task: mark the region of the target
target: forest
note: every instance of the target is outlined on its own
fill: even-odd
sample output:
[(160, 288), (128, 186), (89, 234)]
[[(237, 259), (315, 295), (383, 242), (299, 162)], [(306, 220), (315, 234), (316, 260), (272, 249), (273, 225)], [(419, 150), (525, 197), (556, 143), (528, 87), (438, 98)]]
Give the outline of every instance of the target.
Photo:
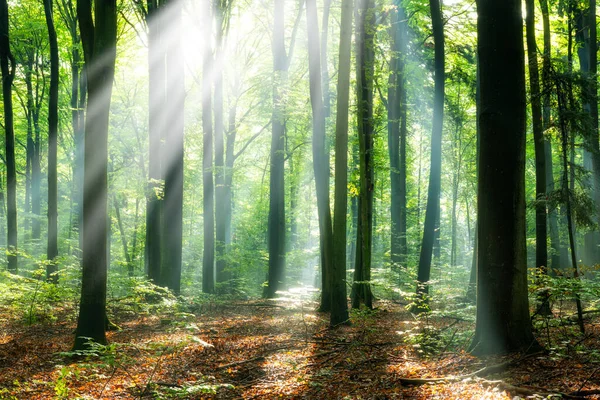
[(577, 399), (600, 398), (600, 155), (597, 10), (594, 0), (0, 0), (0, 71), (2, 82), (0, 121), (0, 399), (196, 399), (211, 398), (404, 399)]

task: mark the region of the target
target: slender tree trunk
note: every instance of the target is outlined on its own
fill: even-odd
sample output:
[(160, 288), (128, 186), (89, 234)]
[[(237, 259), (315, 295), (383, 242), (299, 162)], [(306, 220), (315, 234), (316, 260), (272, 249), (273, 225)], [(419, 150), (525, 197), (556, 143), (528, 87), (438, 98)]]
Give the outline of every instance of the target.
[(374, 181), (373, 152), (373, 89), (374, 55), (374, 39), (375, 19), (374, 2), (370, 0), (359, 0), (356, 27), (357, 47), (356, 51), (357, 85), (357, 119), (359, 142), (360, 187), (359, 192), (357, 238), (354, 278), (351, 295), (353, 308), (358, 308), (362, 301), (368, 308), (372, 308), (371, 273), (372, 236)]
[(35, 100), (33, 117), (34, 135), (32, 166), (31, 194), (32, 198), (31, 200), (32, 204), (31, 209), (33, 217), (32, 222), (32, 239), (39, 240), (41, 236), (41, 155), (41, 130), (39, 121), (40, 113), (39, 105), (37, 103), (39, 102), (39, 98)]
[[(202, 105), (203, 147), (203, 199), (204, 233), (203, 274), (203, 280), (202, 289), (204, 293), (215, 293), (215, 236), (214, 203), (213, 162), (213, 137), (211, 79), (213, 60), (211, 46), (206, 42), (204, 51), (203, 60)], [(210, 0), (202, 0), (204, 15), (205, 30), (204, 31), (205, 37), (210, 37), (210, 4)]]
[(217, 0), (214, 8), (215, 14), (215, 30), (216, 34), (215, 55), (215, 64), (217, 67), (214, 72), (214, 113), (215, 163), (215, 216), (216, 226), (215, 230), (216, 236), (216, 283), (223, 283), (231, 279), (230, 275), (228, 272), (225, 257), (226, 227), (225, 216), (226, 218), (225, 185), (224, 141), (223, 85), (223, 76), (222, 67), (224, 60), (223, 40), (225, 25), (223, 3)]
[[(232, 239), (232, 224), (233, 202), (233, 170), (235, 159), (234, 151), (237, 132), (236, 122), (237, 108), (237, 102), (233, 101), (229, 109), (229, 113), (228, 132), (226, 136), (225, 161), (225, 168), (224, 173), (225, 177), (224, 188), (225, 236), (225, 246), (230, 246)], [(236, 86), (235, 92), (239, 92), (238, 85), (234, 85)]]
[(321, 69), (322, 90), (323, 94), (324, 115), (327, 119), (330, 115), (331, 103), (330, 84), (330, 80), (328, 68), (328, 43), (329, 17), (331, 4), (331, 0), (324, 0), (323, 7), (321, 31), (320, 57)]
[[(541, 274), (548, 274), (547, 237), (547, 223), (546, 194), (547, 188), (546, 175), (546, 152), (543, 134), (543, 125), (541, 99), (536, 40), (535, 35), (535, 7), (534, 0), (526, 0), (526, 30), (527, 50), (531, 103), (535, 155), (536, 177), (536, 201), (535, 205), (536, 213), (536, 267)], [(544, 315), (552, 315), (548, 299), (549, 293), (545, 290), (539, 299), (541, 303), (538, 312)]]
[(162, 245), (161, 280), (164, 285), (178, 295), (180, 291), (182, 260), (183, 204), (184, 170), (184, 102), (185, 98), (184, 75), (184, 62), (181, 42), (182, 8), (181, 1), (175, 0), (168, 0), (166, 4), (169, 9), (169, 37), (171, 41), (166, 50), (166, 65), (167, 69), (166, 82), (166, 102), (169, 106), (168, 126), (165, 132), (165, 144), (162, 165), (165, 182), (164, 187), (162, 236), (161, 241)]
[(148, 278), (155, 284), (161, 285), (161, 267), (162, 249), (161, 245), (163, 193), (164, 187), (161, 162), (163, 156), (161, 143), (163, 132), (166, 128), (166, 116), (164, 112), (167, 106), (165, 89), (166, 81), (166, 44), (162, 35), (165, 25), (162, 0), (147, 0), (148, 50), (149, 85), (149, 110), (148, 143), (149, 147), (148, 158), (148, 177), (146, 206), (147, 210), (146, 215), (145, 261)]
[[(571, 92), (571, 88), (566, 88), (559, 82), (557, 85), (557, 95), (560, 118), (560, 123), (563, 173), (562, 174), (562, 189), (565, 200), (567, 225), (570, 249), (572, 271), (574, 279), (579, 280), (578, 262), (576, 254), (575, 233), (572, 215), (571, 195), (572, 189), (569, 189), (568, 162), (569, 134), (565, 115), (567, 112), (567, 101), (564, 93)], [(575, 297), (579, 328), (582, 334), (585, 333), (585, 330), (583, 321), (582, 308), (579, 291), (576, 288)], [(574, 136), (572, 132), (571, 137)]]
[[(25, 81), (27, 96), (25, 111), (27, 122), (26, 163), (26, 173), (25, 177), (26, 181), (26, 188), (25, 211), (26, 216), (24, 223), (24, 229), (27, 234), (31, 227), (31, 211), (32, 165), (34, 149), (33, 130), (34, 98), (32, 81), (34, 60), (35, 53), (33, 49), (27, 50), (27, 57), (25, 74)], [(25, 238), (28, 237), (26, 233)]]
[(7, 248), (8, 270), (13, 273), (16, 273), (18, 269), (17, 258), (17, 222), (16, 189), (15, 145), (14, 132), (14, 123), (12, 99), (12, 85), (15, 75), (15, 61), (10, 50), (9, 29), (9, 12), (8, 5), (6, 0), (0, 0), (0, 68), (2, 76), (3, 103), (4, 109), (5, 151), (7, 174)]
[[(598, 122), (599, 117), (598, 102), (598, 61), (597, 50), (598, 52), (596, 9), (596, 0), (590, 0), (588, 12), (589, 40), (589, 74), (588, 93), (590, 105), (590, 136), (589, 143), (592, 145), (590, 150), (593, 168), (593, 196), (597, 211), (600, 210), (600, 152)], [(593, 242), (590, 250), (591, 260), (591, 264), (597, 264), (600, 260), (600, 232), (596, 231), (593, 236)], [(596, 219), (598, 223), (598, 215)]]
[(133, 266), (128, 248), (127, 239), (120, 211), (120, 206), (116, 195), (113, 194), (113, 204), (115, 212), (115, 216), (116, 218), (122, 245), (123, 249), (123, 253), (128, 271), (129, 278), (133, 276)]
[(107, 255), (108, 246), (107, 239), (108, 225), (107, 190), (108, 136), (110, 103), (113, 83), (116, 54), (117, 16), (116, 0), (96, 0), (94, 11), (94, 18), (92, 18), (92, 2), (80, 1), (77, 5), (77, 11), (84, 51), (87, 75), (88, 101), (85, 125), (84, 174), (82, 285), (80, 307), (74, 349), (79, 350), (86, 348), (89, 339), (102, 344), (106, 343), (106, 291), (108, 262)]
[[(431, 163), (427, 202), (422, 243), (418, 269), (417, 286), (418, 302), (427, 301), (428, 287), (428, 282), (430, 278), (431, 262), (437, 225), (439, 234), (440, 202), (441, 174), (441, 152), (443, 121), (444, 103), (445, 68), (444, 45), (444, 37), (441, 7), (439, 0), (430, 0), (430, 7), (434, 39), (435, 65), (435, 77), (433, 123), (431, 143)], [(425, 311), (424, 304), (418, 304), (416, 310)]]
[(52, 0), (44, 0), (44, 4), (45, 16), (48, 29), (50, 48), (50, 65), (51, 69), (50, 78), (49, 106), (48, 123), (48, 193), (48, 223), (47, 256), (48, 263), (46, 269), (47, 279), (54, 283), (58, 282), (56, 258), (58, 255), (58, 211), (57, 172), (57, 141), (58, 119), (59, 72), (59, 59), (57, 37), (54, 22)]
[(266, 298), (273, 298), (282, 287), (284, 279), (285, 257), (285, 194), (284, 171), (284, 141), (285, 123), (283, 97), (281, 90), (287, 80), (284, 19), (284, 0), (275, 0), (272, 50), (274, 63), (272, 97), (273, 95), (272, 130), (270, 157), (270, 185), (268, 235), (269, 257), (268, 284), (266, 291)]
[(391, 259), (393, 264), (402, 268), (406, 267), (407, 246), (406, 235), (406, 125), (407, 106), (406, 108), (405, 60), (407, 44), (405, 14), (401, 2), (395, 2), (395, 8), (392, 12), (391, 17), (392, 56), (390, 64), (390, 72), (388, 90), (388, 146), (390, 161), (391, 209)]
[(348, 179), (348, 114), (350, 79), (353, 0), (343, 0), (342, 5), (339, 53), (337, 92), (335, 163), (334, 223), (333, 228), (333, 255), (331, 275), (331, 303), (330, 326), (336, 326), (349, 320), (347, 305), (346, 280), (347, 207), (348, 193), (347, 185)]
[(331, 305), (331, 273), (333, 258), (333, 233), (329, 194), (329, 166), (325, 140), (325, 115), (322, 89), (319, 41), (318, 21), (317, 17), (316, 0), (307, 0), (306, 5), (308, 36), (309, 60), (310, 94), (312, 113), (312, 120), (313, 136), (312, 140), (313, 156), (313, 162), (316, 190), (319, 225), (321, 254), (322, 288), (320, 311), (330, 311)]

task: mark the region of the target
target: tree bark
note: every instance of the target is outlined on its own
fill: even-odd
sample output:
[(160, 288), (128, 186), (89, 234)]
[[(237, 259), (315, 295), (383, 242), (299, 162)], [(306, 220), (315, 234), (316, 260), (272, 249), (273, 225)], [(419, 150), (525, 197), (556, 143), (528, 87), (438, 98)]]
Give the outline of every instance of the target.
[[(545, 131), (550, 128), (550, 98), (551, 84), (550, 79), (551, 59), (551, 38), (548, 3), (547, 0), (540, 0), (540, 6), (542, 15), (543, 27), (543, 50), (542, 73), (543, 92), (542, 99), (542, 129)], [(551, 256), (551, 261), (550, 266), (555, 272), (561, 268), (561, 254), (563, 251), (560, 240), (558, 228), (558, 220), (556, 207), (552, 207), (548, 212), (548, 229), (550, 238)], [(552, 159), (552, 150), (551, 143), (548, 139), (544, 139), (545, 159), (546, 164), (545, 168), (546, 174), (546, 194), (553, 193), (555, 189)]]
[(223, 91), (223, 74), (221, 66), (224, 60), (223, 38), (225, 35), (225, 27), (224, 14), (226, 13), (224, 2), (217, 1), (214, 6), (216, 39), (215, 42), (215, 63), (218, 67), (214, 72), (214, 102), (213, 106), (214, 110), (215, 164), (215, 216), (216, 226), (215, 230), (216, 236), (216, 279), (217, 283), (223, 283), (231, 279), (227, 266), (225, 258), (226, 253), (226, 212), (225, 191), (224, 134)]
[(359, 0), (356, 27), (357, 47), (356, 51), (357, 85), (357, 119), (359, 142), (359, 169), (360, 181), (358, 209), (357, 239), (354, 278), (351, 295), (353, 308), (359, 308), (362, 301), (368, 308), (372, 308), (372, 295), (370, 283), (371, 277), (371, 265), (373, 214), (374, 178), (373, 161), (373, 87), (374, 65), (374, 39), (375, 19), (374, 2), (370, 0)]
[(54, 22), (52, 0), (44, 0), (44, 9), (50, 44), (50, 79), (49, 102), (48, 127), (48, 212), (47, 263), (46, 274), (47, 280), (53, 283), (57, 283), (58, 281), (56, 258), (58, 255), (58, 206), (57, 177), (57, 147), (58, 113), (59, 77), (59, 59), (57, 37)]
[(2, 76), (2, 84), (4, 115), (5, 145), (5, 151), (7, 174), (7, 248), (8, 270), (13, 273), (16, 273), (18, 269), (17, 254), (17, 232), (16, 177), (15, 154), (14, 121), (12, 99), (12, 86), (15, 75), (15, 60), (10, 50), (9, 27), (9, 12), (8, 5), (6, 0), (0, 0), (0, 68)]
[(528, 303), (525, 234), (525, 198), (524, 193), (526, 110), (525, 87), (525, 75), (521, 2), (517, 0), (506, 0), (500, 3), (494, 0), (478, 0), (478, 53), (480, 70), (479, 153), (478, 206), (478, 246), (476, 330), (470, 350), (477, 355), (499, 354), (514, 351), (534, 351), (539, 347), (533, 335)]
[(177, 295), (180, 291), (182, 261), (183, 201), (184, 171), (184, 102), (185, 98), (184, 75), (184, 62), (181, 41), (182, 9), (181, 2), (176, 0), (168, 0), (166, 4), (169, 12), (168, 36), (171, 40), (166, 50), (166, 65), (167, 69), (166, 82), (166, 102), (169, 106), (168, 125), (165, 130), (165, 135), (162, 164), (165, 183), (164, 187), (162, 237), (161, 263), (162, 283)]
[[(204, 235), (203, 270), (203, 280), (202, 289), (204, 293), (215, 293), (215, 236), (214, 203), (213, 158), (213, 139), (211, 79), (213, 61), (212, 52), (209, 44), (207, 43), (204, 50), (203, 59), (202, 102), (203, 151), (203, 160), (202, 164), (203, 172), (203, 197)], [(205, 37), (210, 37), (210, 4), (210, 0), (202, 0), (205, 29), (204, 31)]]
[(287, 79), (287, 65), (285, 45), (284, 12), (284, 0), (275, 0), (274, 7), (274, 17), (272, 51), (274, 63), (272, 95), (273, 99), (272, 122), (272, 132), (270, 154), (270, 185), (268, 227), (268, 244), (269, 250), (268, 283), (266, 294), (266, 298), (275, 298), (278, 290), (282, 288), (284, 278), (285, 258), (285, 195), (284, 172), (284, 137), (285, 125), (283, 97), (281, 90)]
[(146, 215), (145, 262), (148, 279), (157, 285), (162, 285), (161, 268), (162, 250), (161, 241), (163, 197), (164, 185), (161, 162), (162, 158), (162, 143), (163, 132), (166, 128), (166, 116), (164, 112), (167, 106), (165, 89), (166, 81), (166, 45), (162, 34), (165, 24), (162, 12), (164, 2), (160, 0), (147, 0), (147, 10), (146, 21), (148, 28), (148, 52), (149, 86), (148, 167), (148, 176), (146, 206), (147, 210)]
[[(85, 123), (83, 226), (82, 285), (79, 316), (76, 331), (74, 349), (79, 350), (87, 347), (88, 338), (98, 343), (106, 344), (106, 291), (108, 262), (107, 257), (107, 237), (108, 226), (107, 193), (108, 137), (110, 103), (113, 83), (116, 54), (117, 16), (116, 0), (96, 0), (93, 8), (91, 0), (79, 0), (77, 6), (77, 11), (86, 64), (88, 93), (87, 116)], [(94, 11), (94, 18), (92, 18), (92, 7)]]
[(390, 206), (391, 218), (391, 260), (394, 265), (402, 268), (406, 267), (407, 248), (406, 229), (406, 141), (407, 127), (406, 118), (407, 114), (406, 97), (405, 60), (407, 48), (407, 32), (405, 11), (399, 1), (397, 1), (391, 15), (392, 57), (390, 63), (390, 74), (388, 82), (388, 147), (390, 163), (391, 202)]
[(330, 326), (336, 326), (342, 324), (349, 320), (346, 287), (346, 246), (347, 240), (348, 156), (348, 114), (350, 79), (353, 0), (343, 0), (342, 5), (340, 36), (337, 91), (336, 133), (335, 150), (335, 181), (333, 235), (333, 255), (331, 275), (331, 303)]
[(427, 307), (420, 302), (426, 303), (428, 294), (432, 255), (437, 226), (439, 248), (440, 191), (441, 187), (441, 152), (444, 104), (445, 67), (443, 23), (442, 19), (441, 6), (439, 0), (430, 0), (430, 8), (434, 40), (435, 65), (434, 78), (434, 98), (433, 121), (431, 143), (430, 175), (428, 187), (428, 193), (423, 235), (419, 262), (417, 282), (417, 303), (416, 311), (425, 311)]

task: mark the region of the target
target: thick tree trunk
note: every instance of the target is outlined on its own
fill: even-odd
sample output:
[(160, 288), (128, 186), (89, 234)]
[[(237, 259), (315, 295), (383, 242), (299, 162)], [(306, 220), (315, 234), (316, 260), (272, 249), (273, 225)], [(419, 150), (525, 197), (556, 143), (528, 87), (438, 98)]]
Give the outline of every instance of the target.
[(419, 262), (417, 282), (417, 311), (426, 311), (426, 306), (420, 302), (427, 302), (428, 282), (430, 278), (431, 262), (437, 227), (438, 247), (439, 248), (440, 191), (441, 187), (441, 154), (444, 102), (445, 70), (443, 19), (439, 0), (430, 0), (430, 7), (434, 40), (435, 64), (435, 76), (433, 122), (431, 142), (431, 150), (430, 173), (427, 202), (422, 243)]
[(359, 0), (356, 27), (357, 47), (356, 51), (357, 85), (357, 119), (359, 142), (360, 187), (359, 192), (357, 238), (354, 280), (351, 295), (353, 308), (358, 308), (362, 301), (368, 308), (372, 308), (372, 295), (370, 283), (371, 277), (371, 265), (374, 182), (373, 153), (373, 90), (374, 56), (374, 29), (375, 23), (374, 2), (370, 0)]
[(58, 113), (59, 77), (59, 59), (57, 37), (54, 22), (52, 0), (44, 0), (44, 8), (49, 37), (50, 47), (50, 65), (51, 69), (50, 78), (48, 127), (48, 222), (47, 249), (47, 258), (48, 262), (46, 270), (47, 280), (54, 283), (58, 282), (56, 258), (58, 255), (58, 211), (57, 172), (57, 147)]
[(348, 114), (350, 79), (352, 22), (353, 0), (343, 0), (342, 5), (340, 36), (337, 91), (336, 133), (335, 156), (335, 185), (334, 208), (333, 243), (333, 255), (331, 275), (331, 303), (330, 326), (336, 326), (342, 324), (349, 320), (346, 287), (346, 253), (347, 233), (348, 159)]
[(15, 146), (14, 131), (14, 123), (12, 99), (12, 85), (15, 75), (15, 61), (10, 50), (9, 29), (9, 12), (8, 5), (6, 0), (0, 0), (0, 68), (2, 76), (2, 86), (4, 113), (5, 147), (5, 153), (7, 173), (7, 247), (8, 271), (16, 273), (18, 268), (17, 257), (17, 221), (16, 188)]
[(500, 2), (493, 0), (478, 0), (478, 50), (480, 78), (478, 213), (477, 313), (475, 334), (471, 347), (472, 352), (479, 355), (497, 354), (515, 351), (529, 351), (537, 349), (538, 345), (533, 335), (528, 303), (525, 237), (525, 198), (524, 193), (526, 110), (525, 87), (525, 75), (521, 2), (517, 0), (507, 0)]
[(94, 9), (94, 18), (92, 18), (92, 1), (78, 1), (77, 11), (84, 51), (87, 75), (88, 100), (85, 126), (84, 175), (82, 284), (80, 309), (76, 331), (74, 349), (79, 350), (84, 349), (89, 338), (98, 343), (106, 343), (106, 291), (108, 262), (107, 257), (108, 207), (107, 200), (107, 170), (109, 114), (116, 56), (117, 12), (116, 0), (97, 0)]

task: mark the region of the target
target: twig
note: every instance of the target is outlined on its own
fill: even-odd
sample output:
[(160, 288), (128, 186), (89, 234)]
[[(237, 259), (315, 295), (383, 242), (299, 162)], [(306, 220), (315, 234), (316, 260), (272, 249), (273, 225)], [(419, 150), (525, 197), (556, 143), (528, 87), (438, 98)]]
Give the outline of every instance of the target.
[(600, 367), (597, 367), (588, 378), (584, 381), (576, 392), (578, 393), (582, 391), (582, 390), (585, 386), (588, 381), (595, 375), (598, 370), (600, 370)]

